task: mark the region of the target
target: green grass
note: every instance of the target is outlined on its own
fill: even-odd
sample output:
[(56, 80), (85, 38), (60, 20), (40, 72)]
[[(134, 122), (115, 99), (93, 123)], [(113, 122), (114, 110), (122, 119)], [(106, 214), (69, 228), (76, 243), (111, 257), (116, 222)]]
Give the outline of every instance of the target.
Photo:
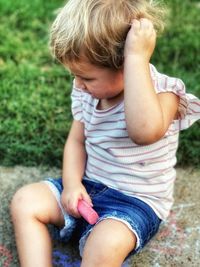
[[(60, 0), (34, 0), (30, 1), (20, 0), (0, 0), (0, 125), (0, 164), (7, 165), (23, 164), (28, 166), (41, 164), (61, 167), (63, 147), (71, 124), (70, 99), (70, 76), (64, 68), (52, 60), (48, 47), (49, 28), (55, 16), (55, 10), (61, 6), (64, 2)], [(170, 26), (162, 37), (158, 39), (156, 51), (153, 57), (153, 62), (160, 71), (182, 78), (187, 86), (188, 91), (200, 97), (200, 52), (200, 33), (199, 29), (200, 21), (200, 9), (198, 1), (191, 1), (171, 0), (166, 2), (172, 7), (171, 20)], [(200, 128), (198, 122), (193, 127), (181, 133), (178, 155), (179, 164), (200, 166)]]

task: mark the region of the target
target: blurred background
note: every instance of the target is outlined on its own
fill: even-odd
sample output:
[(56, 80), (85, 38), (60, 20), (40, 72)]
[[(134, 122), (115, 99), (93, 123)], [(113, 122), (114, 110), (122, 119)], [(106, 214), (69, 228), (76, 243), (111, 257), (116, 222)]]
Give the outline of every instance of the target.
[[(30, 166), (42, 165), (61, 168), (63, 147), (69, 130), (72, 118), (70, 108), (71, 79), (68, 72), (60, 65), (52, 59), (48, 46), (49, 28), (56, 15), (56, 10), (65, 3), (61, 0), (0, 0), (0, 165), (9, 166), (19, 165)], [(153, 56), (152, 61), (160, 72), (181, 78), (186, 85), (187, 92), (200, 96), (200, 1), (190, 0), (169, 0), (165, 2), (170, 9), (169, 24), (164, 33), (157, 41), (157, 47)], [(198, 121), (189, 130), (181, 132), (178, 154), (178, 165), (200, 167), (200, 125)]]

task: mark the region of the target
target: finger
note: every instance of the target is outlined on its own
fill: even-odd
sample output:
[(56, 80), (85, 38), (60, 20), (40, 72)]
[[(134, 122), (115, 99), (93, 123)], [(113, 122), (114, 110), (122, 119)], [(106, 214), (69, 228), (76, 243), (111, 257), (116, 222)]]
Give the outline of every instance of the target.
[(152, 21), (146, 18), (141, 18), (140, 20), (141, 28), (144, 29), (153, 29), (153, 25)]
[(77, 205), (76, 201), (74, 201), (70, 199), (71, 200), (66, 200), (62, 202), (62, 204), (66, 213), (70, 215), (78, 218), (79, 216), (80, 218), (80, 215), (77, 209)]
[(153, 27), (152, 32), (152, 34), (155, 38), (157, 35), (157, 33), (155, 29)]
[(69, 214), (76, 218), (80, 218), (81, 216), (77, 208), (77, 204), (76, 206), (69, 209)]
[(136, 19), (133, 19), (132, 22), (132, 28), (135, 30), (139, 30), (140, 28), (140, 21)]
[(73, 216), (79, 218), (77, 217), (81, 217), (80, 213), (79, 212), (77, 206), (78, 208), (78, 203), (79, 199), (78, 199), (72, 203), (71, 204), (70, 208), (73, 215)]
[(89, 195), (86, 193), (87, 194), (82, 194), (82, 199), (88, 203), (92, 208), (93, 206), (92, 201)]

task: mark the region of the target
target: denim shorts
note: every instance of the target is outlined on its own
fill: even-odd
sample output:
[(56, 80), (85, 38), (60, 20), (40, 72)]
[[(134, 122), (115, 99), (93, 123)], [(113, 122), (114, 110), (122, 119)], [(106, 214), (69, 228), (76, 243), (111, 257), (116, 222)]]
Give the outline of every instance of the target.
[[(137, 239), (137, 243), (135, 248), (130, 254), (134, 254), (140, 251), (153, 236), (158, 232), (159, 226), (161, 222), (160, 218), (156, 215), (152, 208), (144, 202), (137, 198), (125, 195), (117, 190), (110, 188), (103, 184), (89, 180), (84, 178), (82, 182), (91, 198), (93, 204), (93, 208), (95, 209), (99, 216), (99, 220), (96, 222), (98, 223), (103, 220), (110, 218), (120, 221), (126, 225), (135, 235)], [(80, 255), (82, 256), (83, 249), (87, 238), (95, 225), (91, 225), (86, 222), (83, 218), (79, 219), (75, 219), (77, 224), (74, 230), (78, 236), (79, 240), (79, 245)], [(56, 198), (65, 218), (66, 218), (65, 212), (60, 202), (60, 196), (63, 190), (62, 179), (47, 178), (44, 182), (49, 185)]]

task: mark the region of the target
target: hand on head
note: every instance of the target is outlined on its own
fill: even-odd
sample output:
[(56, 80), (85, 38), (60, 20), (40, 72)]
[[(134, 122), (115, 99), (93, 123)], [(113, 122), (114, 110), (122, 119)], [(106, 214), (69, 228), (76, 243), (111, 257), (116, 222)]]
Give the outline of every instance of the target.
[(125, 57), (130, 55), (137, 56), (141, 57), (149, 61), (154, 50), (156, 41), (156, 32), (154, 28), (153, 24), (150, 20), (145, 18), (138, 19), (140, 20), (134, 19), (132, 22), (132, 24), (127, 36), (125, 44), (125, 49), (124, 54), (125, 52)]

